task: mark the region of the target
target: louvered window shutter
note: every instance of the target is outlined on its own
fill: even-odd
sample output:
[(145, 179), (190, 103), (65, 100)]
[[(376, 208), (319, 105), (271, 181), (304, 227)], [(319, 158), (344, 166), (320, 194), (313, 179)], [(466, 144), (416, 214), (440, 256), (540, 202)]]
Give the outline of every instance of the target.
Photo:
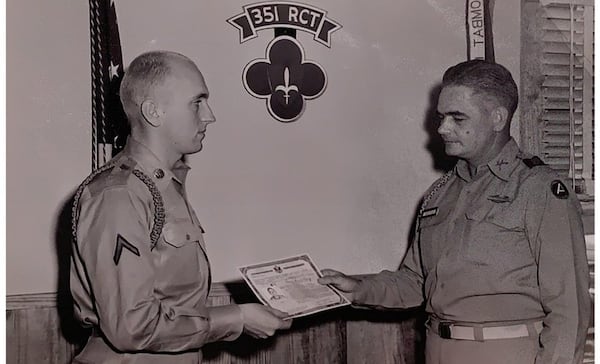
[[(594, 32), (594, 0), (523, 0), (521, 4), (521, 37), (520, 112), (519, 116), (520, 144), (523, 149), (539, 156), (573, 186), (582, 204), (587, 253), (592, 282), (590, 292), (594, 297), (595, 255), (593, 214), (594, 210)], [(583, 363), (594, 363), (594, 326), (588, 330)]]
[(576, 192), (581, 195), (593, 195), (594, 164), (593, 145), (594, 122), (593, 97), (593, 29), (593, 4), (588, 1), (553, 1), (543, 5), (541, 15), (542, 40), (541, 44), (542, 60), (541, 72), (543, 76), (541, 95), (541, 113), (538, 120), (541, 133), (539, 139), (539, 151), (543, 160), (560, 174), (565, 180), (569, 181)]

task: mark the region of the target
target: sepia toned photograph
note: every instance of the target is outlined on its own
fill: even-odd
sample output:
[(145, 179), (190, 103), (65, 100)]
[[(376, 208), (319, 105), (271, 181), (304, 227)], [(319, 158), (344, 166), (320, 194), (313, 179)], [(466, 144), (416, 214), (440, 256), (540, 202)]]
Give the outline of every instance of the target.
[(595, 0), (374, 0), (223, 1), (213, 0), (6, 0), (5, 5), (6, 170), (5, 207), (5, 362), (11, 364), (115, 363), (392, 364), (595, 364), (595, 45)]

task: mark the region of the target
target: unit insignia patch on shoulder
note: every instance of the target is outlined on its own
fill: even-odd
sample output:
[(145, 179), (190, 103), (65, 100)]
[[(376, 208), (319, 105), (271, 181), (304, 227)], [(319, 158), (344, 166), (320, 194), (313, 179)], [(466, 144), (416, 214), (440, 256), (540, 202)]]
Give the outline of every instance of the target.
[(551, 184), (551, 190), (554, 196), (555, 196), (560, 199), (566, 199), (569, 195), (567, 188), (562, 182), (558, 180), (554, 180)]

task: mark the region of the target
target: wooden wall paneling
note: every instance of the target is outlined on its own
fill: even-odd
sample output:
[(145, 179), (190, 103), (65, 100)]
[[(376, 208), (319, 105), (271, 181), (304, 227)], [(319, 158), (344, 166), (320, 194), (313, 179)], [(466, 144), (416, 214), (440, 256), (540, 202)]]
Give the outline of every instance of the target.
[(69, 363), (73, 354), (75, 348), (62, 337), (58, 315), (55, 308), (38, 308), (31, 310), (22, 309), (7, 312), (7, 362), (11, 364), (32, 363), (40, 364)]
[[(233, 343), (220, 342), (208, 345), (203, 349), (205, 362), (218, 364), (241, 363), (247, 364), (280, 363), (308, 363), (346, 363), (346, 355), (345, 322), (343, 316), (343, 309), (338, 312), (329, 312), (296, 319), (291, 329), (279, 332), (275, 337), (264, 340), (256, 340), (246, 336), (241, 337)], [(242, 303), (256, 301), (245, 285), (234, 284), (227, 284), (225, 290), (215, 290), (210, 295), (229, 295), (234, 298), (228, 301), (224, 299), (218, 300), (212, 299), (208, 302), (213, 305), (227, 304), (231, 302)]]
[[(272, 338), (265, 340), (257, 340), (244, 335), (233, 342), (218, 342), (207, 345), (203, 348), (204, 362), (214, 364), (228, 364), (232, 363), (257, 364), (270, 363), (270, 357), (276, 342), (277, 338)], [(245, 284), (237, 282), (221, 284), (219, 283), (213, 285), (208, 303), (210, 305), (223, 305), (233, 303), (240, 303), (255, 302), (256, 299)]]
[[(232, 364), (231, 357), (224, 351), (213, 345), (207, 345), (202, 350), (204, 355), (203, 362), (211, 364)], [(227, 291), (222, 291), (218, 290), (208, 298), (208, 305), (213, 306), (217, 306), (230, 304), (231, 300), (229, 295)]]
[[(204, 347), (204, 362), (211, 364), (318, 364), (324, 363), (331, 364), (341, 363), (356, 364), (414, 364), (423, 363), (424, 341), (424, 314), (420, 311), (394, 311), (382, 312), (344, 308), (297, 319), (290, 330), (281, 332), (275, 337), (265, 340), (256, 340), (244, 335), (234, 342), (222, 342), (210, 344)], [(69, 364), (77, 345), (64, 338), (54, 295), (50, 294), (7, 296), (6, 327), (6, 359), (8, 364)], [(217, 286), (211, 293), (209, 305), (223, 305), (233, 302), (228, 291)], [(586, 363), (593, 363), (594, 331), (593, 326), (588, 337)]]
[(257, 340), (245, 335), (243, 335), (234, 342), (219, 342), (206, 345), (203, 349), (204, 359), (203, 363), (218, 364), (228, 364), (232, 363), (239, 364), (261, 364), (270, 363), (271, 351), (275, 344), (275, 340), (279, 340), (279, 338), (271, 338), (264, 340)]
[(292, 331), (285, 332), (277, 336), (274, 340), (274, 344), (270, 353), (270, 359), (269, 363), (287, 363), (292, 356), (293, 346), (293, 340), (292, 338), (294, 327), (291, 328)]
[(364, 310), (356, 310), (347, 322), (347, 350), (348, 364), (368, 364), (372, 363), (391, 364), (411, 364), (423, 362), (422, 350), (424, 349), (422, 313), (418, 311), (394, 312), (379, 312)]
[(6, 341), (6, 360), (7, 364), (19, 364), (17, 355), (18, 351), (14, 349), (18, 347), (18, 339), (20, 331), (18, 330), (17, 325), (15, 321), (15, 310), (6, 310), (6, 328), (7, 332)]
[(343, 315), (346, 310), (340, 309), (338, 310), (297, 319), (290, 334), (291, 342), (291, 350), (289, 358), (288, 356), (289, 363), (298, 364), (304, 363), (309, 364), (316, 364), (327, 363), (334, 364), (347, 362), (346, 351), (347, 344), (346, 339), (346, 324)]

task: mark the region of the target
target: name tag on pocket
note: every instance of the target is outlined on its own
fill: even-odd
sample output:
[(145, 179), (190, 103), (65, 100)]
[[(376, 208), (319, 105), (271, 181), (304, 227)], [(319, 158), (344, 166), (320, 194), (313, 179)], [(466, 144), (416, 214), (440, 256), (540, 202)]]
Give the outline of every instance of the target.
[(423, 218), (434, 216), (436, 216), (437, 215), (439, 210), (438, 207), (432, 207), (434, 208), (424, 209), (420, 217)]

